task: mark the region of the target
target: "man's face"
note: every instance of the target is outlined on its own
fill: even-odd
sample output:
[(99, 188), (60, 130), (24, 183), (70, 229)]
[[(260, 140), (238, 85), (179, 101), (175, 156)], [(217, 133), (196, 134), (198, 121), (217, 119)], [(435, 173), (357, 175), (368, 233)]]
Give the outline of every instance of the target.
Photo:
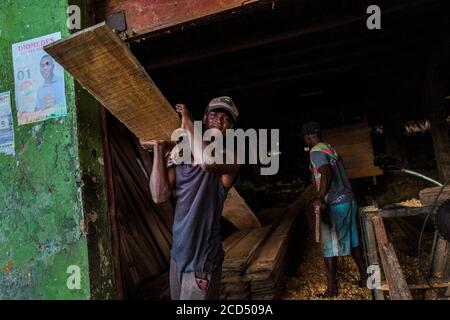
[(227, 112), (216, 110), (207, 113), (204, 118), (204, 122), (206, 129), (216, 128), (224, 133), (226, 131), (225, 130), (233, 128), (233, 122), (231, 117)]
[(310, 147), (310, 148), (314, 146), (312, 140), (312, 135), (308, 134), (304, 134), (303, 137), (304, 137), (304, 141), (306, 145), (306, 146)]
[(40, 67), (40, 72), (44, 79), (48, 79), (53, 75), (53, 71), (54, 67), (53, 62), (50, 58), (46, 57), (41, 60)]

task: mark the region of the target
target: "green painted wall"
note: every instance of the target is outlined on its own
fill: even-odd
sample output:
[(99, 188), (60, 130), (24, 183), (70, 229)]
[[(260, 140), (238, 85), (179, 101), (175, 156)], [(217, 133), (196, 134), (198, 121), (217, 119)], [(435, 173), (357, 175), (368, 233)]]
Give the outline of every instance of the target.
[[(0, 155), (0, 299), (71, 299), (110, 298), (114, 297), (112, 269), (110, 253), (105, 189), (104, 184), (103, 157), (97, 103), (66, 74), (65, 78), (68, 113), (66, 117), (26, 125), (18, 126), (15, 113), (14, 85), (11, 44), (59, 31), (63, 38), (69, 34), (66, 25), (67, 0), (0, 0), (0, 92), (11, 91), (15, 137), (16, 156)], [(70, 265), (79, 266), (81, 271), (81, 289), (68, 289), (66, 282), (70, 274), (65, 272)]]

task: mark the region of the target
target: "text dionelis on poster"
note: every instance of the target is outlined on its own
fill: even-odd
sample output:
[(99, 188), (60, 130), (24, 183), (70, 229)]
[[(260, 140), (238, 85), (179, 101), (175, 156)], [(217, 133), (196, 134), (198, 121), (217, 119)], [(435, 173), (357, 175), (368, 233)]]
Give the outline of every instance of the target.
[(14, 131), (13, 124), (11, 107), (10, 92), (6, 92), (0, 93), (0, 152), (9, 155), (15, 155), (14, 136)]
[(41, 121), (66, 115), (67, 109), (65, 94), (64, 73), (64, 69), (50, 56), (43, 49), (44, 46), (61, 39), (61, 32), (51, 34), (12, 45), (15, 86), (16, 105), (19, 125)]

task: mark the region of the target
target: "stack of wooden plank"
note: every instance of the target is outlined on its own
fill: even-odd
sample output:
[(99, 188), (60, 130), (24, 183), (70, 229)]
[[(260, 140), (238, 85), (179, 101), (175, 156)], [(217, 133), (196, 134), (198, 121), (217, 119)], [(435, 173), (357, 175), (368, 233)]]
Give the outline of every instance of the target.
[(277, 211), (278, 218), (270, 224), (261, 228), (257, 228), (250, 231), (237, 231), (224, 241), (225, 260), (223, 265), (221, 299), (237, 300), (238, 299), (271, 299), (275, 298), (279, 288), (281, 278), (286, 265), (287, 257), (288, 240), (291, 234), (293, 223), (299, 211), (297, 210), (282, 209), (278, 208)]
[(221, 298), (224, 299), (236, 300), (249, 298), (250, 293), (248, 284), (244, 281), (243, 276), (256, 250), (269, 234), (271, 230), (272, 226), (267, 226), (256, 229), (237, 231), (224, 241), (225, 258), (222, 268), (222, 283)]
[[(157, 298), (168, 288), (168, 281), (164, 281), (164, 275), (169, 269), (170, 250), (172, 239), (173, 207), (171, 203), (156, 205), (151, 200), (148, 178), (152, 168), (152, 159), (148, 152), (143, 152), (135, 138), (115, 117), (108, 115), (108, 126), (110, 130), (109, 138), (114, 176), (115, 202), (118, 220), (119, 248), (121, 275), (124, 281), (124, 288), (129, 299), (141, 299), (151, 296)], [(144, 288), (149, 288), (149, 283), (161, 277), (160, 285), (154, 285), (152, 290), (145, 292)]]
[(251, 295), (250, 296), (251, 299), (274, 299), (279, 291), (282, 277), (286, 266), (288, 247), (288, 243), (292, 230), (293, 225), (298, 213), (294, 210), (286, 210), (282, 219), (274, 231), (258, 249), (244, 276), (244, 281), (249, 283)]
[(343, 158), (346, 169), (347, 175), (350, 178), (355, 178), (378, 175), (382, 174), (382, 170), (374, 165), (374, 157), (372, 144), (370, 135), (371, 129), (366, 123), (351, 125), (323, 130), (323, 140), (331, 144)]

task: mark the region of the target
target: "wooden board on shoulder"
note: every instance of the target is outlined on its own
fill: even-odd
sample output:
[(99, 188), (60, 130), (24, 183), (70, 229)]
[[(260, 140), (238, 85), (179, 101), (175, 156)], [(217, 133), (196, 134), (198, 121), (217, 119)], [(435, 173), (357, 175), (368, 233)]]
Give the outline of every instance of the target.
[(124, 42), (103, 22), (94, 26), (73, 34), (67, 38), (55, 42), (43, 48), (48, 53), (60, 64), (90, 93), (130, 130), (140, 139), (149, 140), (155, 139), (162, 140), (169, 140), (173, 131), (179, 127), (180, 123), (178, 115)]

